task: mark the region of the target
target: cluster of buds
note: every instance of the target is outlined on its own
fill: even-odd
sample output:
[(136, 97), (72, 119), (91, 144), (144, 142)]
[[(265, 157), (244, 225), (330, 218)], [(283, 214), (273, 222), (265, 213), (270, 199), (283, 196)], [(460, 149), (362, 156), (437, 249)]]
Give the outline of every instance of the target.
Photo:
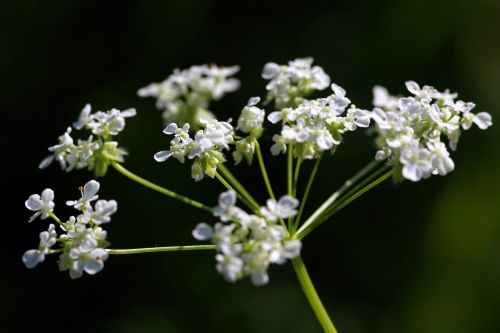
[(125, 129), (125, 118), (132, 117), (136, 115), (135, 109), (130, 109), (123, 111), (112, 109), (106, 112), (98, 111), (92, 114), (91, 107), (88, 103), (82, 110), (78, 120), (73, 124), (73, 128), (77, 130), (83, 129), (88, 130), (92, 133), (87, 140), (78, 139), (76, 142), (71, 136), (72, 128), (68, 127), (67, 131), (59, 137), (59, 143), (47, 149), (52, 153), (44, 159), (39, 165), (40, 169), (48, 166), (55, 160), (60, 164), (61, 168), (68, 172), (74, 169), (81, 169), (86, 168), (93, 171), (97, 177), (101, 177), (105, 175), (109, 165), (113, 162), (122, 162), (126, 151), (118, 146), (118, 142), (111, 139)]
[(138, 90), (139, 97), (156, 97), (156, 107), (163, 111), (163, 117), (166, 123), (176, 122), (177, 123), (188, 123), (196, 125), (196, 119), (202, 118), (209, 119), (215, 118), (208, 108), (211, 101), (220, 99), (227, 93), (235, 91), (239, 88), (240, 84), (239, 80), (231, 77), (239, 71), (239, 66), (225, 67), (220, 67), (213, 65), (203, 65), (199, 66), (193, 66), (188, 69), (182, 70), (177, 69), (166, 79), (160, 83), (153, 83), (145, 87)]
[(387, 159), (399, 170), (398, 175), (415, 182), (433, 175), (445, 175), (454, 170), (454, 163), (445, 144), (442, 139), (447, 137), (449, 149), (456, 150), (458, 141), (462, 130), (468, 130), (474, 122), (480, 129), (486, 129), (493, 124), (491, 115), (486, 112), (475, 114), (471, 112), (475, 107), (474, 103), (455, 100), (458, 95), (447, 91), (441, 92), (430, 86), (420, 87), (415, 81), (408, 81), (405, 86), (413, 96), (398, 98), (390, 95), (384, 87), (376, 86), (374, 90), (374, 107), (371, 118), (375, 121), (378, 133), (376, 142), (379, 149), (376, 154), (376, 159), (381, 160)]
[[(37, 248), (26, 251), (22, 258), (23, 262), (28, 268), (32, 268), (45, 260), (45, 256), (52, 253), (61, 253), (59, 260), (59, 267), (61, 271), (69, 270), (70, 277), (74, 279), (82, 276), (84, 271), (92, 276), (102, 270), (108, 255), (105, 249), (109, 244), (106, 240), (107, 233), (100, 225), (110, 222), (112, 214), (117, 211), (117, 202), (113, 200), (98, 200), (98, 192), (100, 185), (96, 180), (90, 180), (81, 190), (81, 199), (69, 201), (65, 203), (81, 213), (76, 216), (71, 216), (66, 222), (62, 222), (53, 214), (54, 202), (54, 192), (50, 189), (45, 189), (41, 195), (35, 194), (31, 195), (25, 203), (26, 208), (36, 213), (29, 219), (30, 223), (39, 215), (43, 220), (50, 216), (59, 223), (59, 228), (63, 231), (58, 235), (55, 224), (50, 224), (47, 231), (40, 232), (40, 242)], [(57, 249), (52, 248), (59, 244)], [(96, 201), (93, 206), (92, 201)]]
[(253, 284), (258, 286), (267, 284), (269, 280), (268, 271), (269, 264), (282, 264), (300, 254), (301, 244), (299, 240), (289, 238), (286, 230), (278, 223), (278, 219), (283, 219), (291, 217), (297, 214), (298, 200), (287, 195), (277, 201), (269, 199), (266, 207), (261, 207), (259, 215), (248, 214), (236, 205), (236, 192), (228, 191), (219, 195), (218, 206), (213, 209), (213, 214), (221, 220), (212, 227), (205, 223), (199, 223), (193, 231), (193, 237), (198, 240), (209, 240), (217, 246), (216, 263), (216, 270), (223, 275), (226, 280), (233, 282), (242, 278), (249, 276)]

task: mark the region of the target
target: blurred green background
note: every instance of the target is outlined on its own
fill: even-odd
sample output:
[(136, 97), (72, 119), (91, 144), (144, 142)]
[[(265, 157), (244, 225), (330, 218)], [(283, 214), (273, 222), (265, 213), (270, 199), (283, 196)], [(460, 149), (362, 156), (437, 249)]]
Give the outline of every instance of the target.
[[(211, 106), (220, 118), (236, 117), (249, 97), (266, 94), (259, 71), (268, 60), (282, 63), (297, 57), (312, 56), (359, 107), (370, 108), (372, 85), (383, 84), (394, 93), (404, 92), (404, 81), (410, 79), (459, 92), (462, 99), (477, 102), (477, 110), (491, 112), (495, 126), (484, 132), (475, 128), (464, 135), (454, 157), (457, 169), (445, 178), (437, 177), (415, 184), (405, 183), (396, 187), (388, 182), (364, 196), (304, 240), (303, 257), (329, 312), (341, 332), (417, 332), (421, 333), (500, 332), (500, 154), (499, 150), (500, 66), (500, 2), (496, 0), (347, 1), (230, 2), (216, 1), (58, 1), (18, 0), (0, 4), (0, 104), (3, 118), (2, 147), (3, 226), (0, 238), (2, 270), (0, 288), (0, 332), (70, 331), (75, 332), (317, 332), (321, 331), (289, 265), (271, 268), (271, 283), (264, 288), (255, 288), (247, 281), (229, 285), (215, 272), (213, 253), (176, 253), (110, 257), (101, 273), (74, 281), (59, 271), (54, 258), (29, 271), (21, 263), (22, 252), (35, 246), (46, 223), (37, 221), (28, 226), (29, 212), (22, 206), (26, 197), (47, 187), (55, 189), (57, 214), (68, 217), (63, 201), (78, 197), (77, 187), (93, 177), (84, 171), (67, 174), (54, 167), (40, 171), (36, 166), (88, 101), (97, 109), (137, 107), (139, 116), (130, 120), (119, 142), (131, 151), (125, 166), (150, 179), (214, 206), (222, 187), (216, 181), (191, 182), (188, 169), (173, 161), (166, 164), (155, 163), (151, 156), (168, 145), (159, 112), (151, 99), (138, 99), (136, 90), (150, 82), (163, 80), (174, 68), (212, 62), (223, 65), (241, 64), (241, 89)], [(119, 201), (119, 210), (107, 228), (112, 245), (116, 248), (194, 243), (189, 234), (198, 221), (214, 222), (213, 218), (143, 188), (111, 171), (102, 182), (102, 197)], [(323, 162), (308, 211), (374, 156), (373, 138), (360, 131), (347, 137), (337, 153)], [(243, 167), (236, 172), (262, 202), (266, 191), (256, 168)], [(283, 158), (268, 162), (276, 192), (284, 192)]]

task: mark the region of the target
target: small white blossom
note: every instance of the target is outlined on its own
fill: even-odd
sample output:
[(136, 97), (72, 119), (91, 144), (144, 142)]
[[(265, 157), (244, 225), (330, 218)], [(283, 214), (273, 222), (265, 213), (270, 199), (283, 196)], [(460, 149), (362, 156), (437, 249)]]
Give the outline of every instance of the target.
[(284, 195), (277, 201), (273, 199), (268, 199), (266, 203), (266, 207), (261, 207), (260, 211), (266, 218), (271, 221), (275, 221), (279, 218), (286, 219), (293, 216), (297, 214), (298, 200), (288, 195)]
[(304, 97), (306, 97), (316, 90), (322, 90), (328, 87), (330, 83), (330, 77), (325, 73), (321, 67), (317, 66), (312, 66), (313, 58), (300, 58), (289, 62), (288, 65), (279, 65), (275, 63), (268, 63), (264, 66), (262, 74), (263, 78), (271, 81), (265, 86), (268, 91), (267, 100), (274, 100), (278, 108), (282, 108), (288, 106), (295, 106), (302, 102)]
[(81, 191), (82, 196), (80, 199), (66, 202), (67, 206), (72, 206), (78, 210), (85, 210), (90, 208), (90, 202), (98, 199), (97, 193), (100, 188), (100, 183), (94, 180), (91, 180), (86, 183)]
[(48, 230), (41, 232), (39, 236), (40, 240), (39, 245), (37, 249), (29, 250), (25, 252), (22, 258), (23, 262), (27, 268), (34, 268), (38, 264), (44, 261), (46, 256), (49, 252), (50, 248), (56, 244), (57, 235), (55, 231), (55, 226), (52, 224), (50, 224)]
[(117, 211), (117, 202), (114, 200), (98, 200), (95, 205), (95, 208), (90, 207), (90, 208), (84, 210), (83, 214), (78, 216), (78, 220), (84, 223), (87, 223), (91, 221), (98, 225), (110, 222), (111, 218), (110, 216)]
[(40, 195), (36, 194), (31, 195), (25, 202), (25, 207), (30, 210), (36, 213), (30, 217), (29, 222), (31, 222), (39, 216), (42, 219), (46, 219), (53, 210), (55, 205), (53, 201), (54, 197), (54, 193), (52, 189), (46, 188)]

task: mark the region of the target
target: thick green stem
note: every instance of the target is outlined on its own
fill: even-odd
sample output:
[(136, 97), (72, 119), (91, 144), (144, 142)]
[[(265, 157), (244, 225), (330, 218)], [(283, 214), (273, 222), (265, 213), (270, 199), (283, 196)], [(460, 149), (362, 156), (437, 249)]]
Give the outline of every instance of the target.
[(306, 189), (302, 198), (297, 216), (296, 216), (294, 224), (294, 231), (296, 230), (300, 222), (307, 199), (314, 180), (320, 164), (323, 155), (320, 155), (318, 159), (317, 159), (315, 163), (307, 184)]
[(206, 211), (211, 212), (213, 209), (208, 206), (189, 198), (182, 195), (176, 193), (170, 190), (153, 183), (135, 174), (128, 170), (119, 163), (113, 162), (111, 165), (120, 173), (126, 177), (140, 184), (153, 190), (192, 206)]
[(262, 175), (270, 198), (275, 199), (275, 196), (273, 192), (272, 187), (270, 183), (266, 169), (259, 144), (257, 140), (254, 140), (256, 151), (257, 156)]
[(178, 246), (156, 247), (145, 248), (125, 249), (106, 249), (106, 252), (113, 255), (136, 254), (149, 253), (162, 252), (185, 251), (208, 250), (215, 250), (217, 246), (213, 245), (190, 245), (186, 246)]
[(227, 169), (222, 163), (218, 165), (218, 169), (220, 170), (222, 175), (229, 181), (236, 191), (240, 193), (250, 204), (253, 209), (258, 211), (260, 206), (259, 205), (256, 201), (248, 192), (245, 188), (228, 169)]
[(293, 258), (292, 262), (295, 272), (300, 283), (303, 291), (307, 298), (309, 302), (311, 307), (315, 314), (323, 329), (327, 333), (337, 333), (337, 331), (331, 320), (318, 295), (316, 291), (301, 257), (299, 256)]
[(301, 234), (300, 239), (304, 236), (305, 230), (308, 230), (313, 223), (336, 201), (339, 197), (345, 193), (356, 183), (363, 177), (374, 169), (381, 162), (377, 161), (372, 161), (351, 178), (344, 183), (339, 190), (336, 191), (308, 218), (300, 228), (297, 233), (297, 235)]

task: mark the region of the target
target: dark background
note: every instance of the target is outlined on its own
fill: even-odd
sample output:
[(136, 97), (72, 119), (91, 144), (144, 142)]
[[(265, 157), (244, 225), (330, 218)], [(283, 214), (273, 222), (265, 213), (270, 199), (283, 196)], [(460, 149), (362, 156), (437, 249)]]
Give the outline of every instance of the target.
[[(237, 116), (249, 97), (266, 94), (259, 71), (268, 60), (283, 63), (296, 57), (313, 56), (337, 84), (343, 86), (357, 106), (370, 108), (372, 85), (383, 84), (395, 93), (404, 92), (404, 81), (410, 79), (459, 92), (462, 99), (477, 102), (477, 110), (491, 112), (495, 125), (484, 133), (475, 127), (464, 135), (453, 157), (457, 166), (454, 173), (415, 184), (405, 183), (396, 187), (388, 182), (365, 195), (304, 241), (303, 257), (330, 314), (341, 332), (417, 332), (421, 333), (500, 332), (500, 211), (499, 176), (500, 2), (495, 0), (347, 1), (288, 2), (156, 1), (56, 1), (16, 0), (0, 5), (0, 101), (2, 120), (2, 208), (0, 304), (0, 332), (70, 331), (75, 332), (312, 332), (321, 331), (289, 265), (272, 267), (270, 285), (255, 289), (247, 280), (229, 285), (215, 272), (213, 253), (176, 253), (110, 257), (101, 273), (72, 281), (66, 272), (59, 273), (54, 256), (31, 271), (21, 264), (22, 252), (38, 245), (38, 233), (47, 227), (46, 221), (26, 222), (30, 214), (22, 205), (28, 196), (50, 186), (56, 192), (56, 213), (66, 217), (70, 212), (63, 203), (78, 196), (77, 187), (93, 177), (86, 170), (67, 174), (55, 166), (41, 171), (36, 166), (88, 101), (97, 109), (137, 107), (139, 116), (128, 121), (127, 129), (118, 141), (130, 151), (125, 166), (152, 180), (214, 206), (222, 187), (216, 181), (191, 182), (188, 168), (172, 160), (165, 164), (154, 163), (151, 155), (167, 146), (168, 138), (162, 134), (161, 112), (154, 108), (154, 100), (137, 98), (136, 90), (150, 82), (163, 80), (174, 68), (212, 62), (223, 65), (241, 64), (241, 89), (211, 106), (220, 119)], [(145, 189), (111, 171), (102, 181), (101, 197), (119, 200), (119, 210), (107, 228), (113, 248), (195, 243), (189, 234), (198, 221), (214, 222), (214, 218)], [(360, 131), (347, 136), (336, 154), (323, 162), (308, 211), (374, 156), (373, 138)], [(243, 167), (236, 173), (262, 203), (267, 194), (257, 169)], [(284, 193), (284, 158), (268, 161), (276, 193)]]

